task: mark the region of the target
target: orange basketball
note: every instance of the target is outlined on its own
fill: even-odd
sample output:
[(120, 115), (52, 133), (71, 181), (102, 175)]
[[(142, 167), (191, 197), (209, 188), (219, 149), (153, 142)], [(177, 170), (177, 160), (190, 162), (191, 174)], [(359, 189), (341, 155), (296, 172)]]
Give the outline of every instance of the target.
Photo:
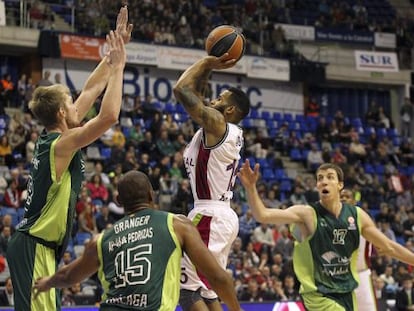
[(214, 56), (219, 57), (225, 53), (229, 53), (228, 59), (235, 59), (238, 61), (243, 55), (245, 51), (246, 40), (242, 33), (232, 26), (228, 25), (222, 25), (213, 29), (209, 34), (206, 40), (205, 44), (205, 48), (208, 54)]

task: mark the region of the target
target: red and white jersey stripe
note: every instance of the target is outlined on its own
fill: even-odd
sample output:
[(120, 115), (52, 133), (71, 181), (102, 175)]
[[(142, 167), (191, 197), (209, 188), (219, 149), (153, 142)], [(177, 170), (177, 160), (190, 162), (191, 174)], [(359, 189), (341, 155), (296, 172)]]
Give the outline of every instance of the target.
[(184, 162), (191, 185), (195, 203), (200, 200), (229, 201), (233, 195), (232, 188), (233, 188), (240, 158), (240, 152), (244, 144), (242, 128), (234, 124), (227, 123), (227, 127), (226, 132), (222, 140), (214, 146), (210, 147), (206, 147), (205, 142), (204, 132), (202, 128), (197, 131), (191, 141), (187, 146), (184, 152)]

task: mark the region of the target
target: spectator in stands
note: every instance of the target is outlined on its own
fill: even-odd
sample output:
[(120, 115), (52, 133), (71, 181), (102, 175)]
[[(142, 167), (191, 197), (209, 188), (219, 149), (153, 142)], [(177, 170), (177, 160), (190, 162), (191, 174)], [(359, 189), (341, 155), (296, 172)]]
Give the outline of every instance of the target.
[(54, 79), (54, 84), (63, 84), (61, 78), (61, 74), (57, 72), (56, 74), (55, 72)]
[(109, 210), (108, 205), (105, 204), (101, 206), (100, 211), (100, 212), (96, 218), (96, 223), (97, 231), (100, 232), (109, 227), (114, 223), (115, 223), (115, 219), (112, 215)]
[(376, 278), (373, 278), (373, 283), (375, 294), (376, 300), (377, 298), (377, 303), (378, 311), (387, 311), (388, 307), (386, 302), (388, 294), (385, 287), (385, 283), (384, 280), (378, 277), (374, 277)]
[(227, 268), (232, 270), (231, 271), (233, 272), (233, 276), (234, 278), (238, 278), (243, 272), (243, 265), (244, 253), (242, 249), (242, 241), (240, 237), (237, 237), (232, 244), (228, 259)]
[(125, 157), (122, 163), (122, 172), (126, 172), (132, 170), (139, 170), (139, 164), (137, 160), (135, 155), (135, 151), (133, 147), (130, 147), (125, 153)]
[(261, 289), (258, 284), (257, 280), (255, 278), (251, 278), (248, 282), (247, 287), (240, 293), (238, 297), (240, 301), (253, 302), (261, 302), (264, 300), (265, 294)]
[(250, 241), (250, 240), (253, 235), (254, 230), (257, 226), (257, 224), (252, 215), (251, 209), (247, 209), (247, 210), (244, 215), (242, 215), (239, 219), (239, 237), (241, 237), (243, 244), (243, 246), (247, 246)]
[(92, 204), (86, 204), (84, 208), (80, 214), (78, 216), (78, 224), (79, 232), (87, 232), (91, 234), (95, 234), (99, 232), (98, 231), (96, 224), (96, 220), (94, 216), (93, 207), (92, 209)]
[(398, 311), (413, 310), (414, 308), (414, 296), (413, 283), (412, 276), (408, 274), (402, 279), (401, 287), (402, 286), (401, 290), (398, 291), (396, 295), (396, 301), (395, 306)]
[(186, 139), (186, 140), (191, 137), (193, 137), (195, 132), (194, 129), (194, 124), (191, 118), (188, 118), (185, 122), (181, 124), (181, 131)]
[(21, 190), (18, 189), (18, 185), (17, 180), (14, 179), (10, 180), (9, 185), (5, 192), (3, 200), (3, 204), (7, 207), (10, 207), (16, 209), (16, 210), (22, 207), (22, 194)]
[(179, 181), (179, 185), (178, 190), (172, 205), (170, 212), (172, 212), (178, 214), (182, 214), (187, 216), (189, 212), (191, 207), (190, 206), (193, 201), (193, 197), (191, 191), (190, 183), (188, 179), (181, 179), (183, 180)]
[(176, 151), (174, 145), (170, 139), (168, 133), (167, 129), (162, 129), (164, 130), (161, 130), (159, 138), (156, 140), (156, 144), (158, 152), (161, 156), (165, 156), (172, 157)]
[(26, 163), (31, 163), (33, 156), (33, 154), (35, 147), (36, 142), (39, 136), (38, 132), (36, 131), (32, 131), (30, 134), (30, 139), (26, 142), (25, 149), (26, 159)]
[(263, 199), (264, 204), (269, 208), (279, 208), (281, 203), (276, 197), (276, 189), (272, 188), (268, 190)]
[(274, 252), (282, 254), (284, 260), (286, 261), (291, 260), (293, 252), (293, 241), (289, 233), (289, 229), (285, 226), (280, 226), (279, 231), (280, 235), (276, 241), (275, 247), (274, 248)]
[(265, 296), (265, 300), (270, 301), (288, 301), (288, 299), (285, 294), (282, 281), (278, 278), (274, 276), (272, 278), (272, 285), (267, 291)]
[(25, 106), (26, 102), (25, 99), (27, 87), (27, 78), (26, 74), (22, 74), (19, 79), (17, 83), (17, 107), (22, 110)]
[(389, 117), (386, 114), (383, 107), (381, 106), (379, 106), (378, 109), (378, 122), (377, 127), (382, 127), (388, 129), (391, 127), (391, 121)]
[(285, 276), (283, 282), (284, 293), (288, 301), (301, 301), (301, 299), (295, 283), (295, 279), (294, 275), (291, 275), (289, 274)]
[(129, 146), (133, 146), (135, 148), (137, 148), (139, 145), (144, 139), (144, 132), (143, 132), (141, 124), (138, 122), (136, 122), (134, 126), (129, 130), (129, 135), (127, 139), (127, 143), (125, 143)]
[(107, 203), (109, 195), (107, 188), (103, 182), (100, 174), (94, 174), (86, 185), (87, 190), (88, 189), (90, 197), (92, 201), (100, 201), (103, 203)]
[(10, 107), (13, 101), (15, 88), (11, 78), (11, 74), (6, 73), (0, 81), (0, 96), (1, 94), (0, 101), (2, 101), (4, 105), (5, 106)]
[(123, 99), (121, 107), (121, 117), (132, 118), (130, 119), (134, 118), (135, 102), (134, 98), (132, 97), (128, 94), (124, 94), (123, 97)]
[(10, 226), (4, 226), (1, 231), (0, 236), (0, 254), (5, 257), (7, 253), (7, 249), (8, 243), (10, 239), (12, 234)]
[(10, 277), (7, 277), (5, 281), (5, 287), (4, 289), (0, 291), (0, 306), (4, 307), (5, 306), (14, 306), (14, 293), (13, 288), (12, 281)]
[(252, 240), (254, 241), (254, 248), (257, 253), (260, 253), (265, 252), (269, 254), (274, 246), (275, 246), (275, 242), (273, 238), (273, 231), (271, 227), (267, 224), (266, 223), (262, 223), (254, 229), (253, 232)]
[(315, 117), (315, 118), (319, 117), (320, 113), (320, 106), (316, 100), (316, 98), (311, 96), (305, 108), (305, 115), (311, 117)]
[(303, 187), (299, 185), (295, 185), (294, 190), (294, 192), (290, 195), (289, 200), (290, 205), (301, 204), (307, 204), (307, 201), (305, 196)]
[(364, 145), (360, 142), (359, 138), (356, 137), (355, 136), (349, 145), (349, 154), (348, 159), (350, 164), (354, 164), (358, 162), (360, 162), (365, 163), (366, 161), (367, 156), (367, 152)]
[(408, 219), (403, 223), (404, 231), (403, 235), (405, 240), (407, 241), (409, 239), (414, 240), (414, 209), (412, 209), (408, 211)]
[(62, 257), (62, 259), (59, 265), (59, 268), (63, 266), (65, 266), (69, 264), (73, 261), (72, 254), (69, 250), (65, 251)]
[(307, 168), (312, 171), (314, 171), (316, 168), (317, 167), (323, 163), (322, 154), (320, 150), (318, 150), (318, 146), (316, 144), (312, 144), (311, 146), (311, 150), (308, 153), (306, 160)]
[(374, 99), (372, 100), (368, 109), (365, 115), (365, 120), (369, 126), (375, 127), (378, 124), (379, 118), (378, 106)]
[(329, 140), (330, 136), (330, 127), (328, 123), (327, 122), (325, 117), (320, 117), (318, 120), (317, 126), (316, 127), (315, 136), (318, 141), (320, 141), (325, 140), (323, 139)]
[(42, 79), (37, 83), (37, 86), (50, 86), (54, 84), (50, 81), (51, 72), (47, 70), (45, 71), (44, 71)]
[(414, 112), (413, 105), (410, 98), (405, 98), (404, 102), (401, 107), (400, 109), (401, 125), (401, 135), (406, 138), (411, 137), (412, 129), (411, 131), (412, 126), (413, 114)]

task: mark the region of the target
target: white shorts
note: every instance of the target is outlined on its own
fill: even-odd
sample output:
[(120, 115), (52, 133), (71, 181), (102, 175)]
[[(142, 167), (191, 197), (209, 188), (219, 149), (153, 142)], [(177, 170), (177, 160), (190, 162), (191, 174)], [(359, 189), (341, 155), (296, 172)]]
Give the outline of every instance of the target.
[(358, 308), (359, 311), (377, 311), (377, 305), (371, 278), (371, 273), (370, 269), (368, 269), (358, 272), (360, 281), (359, 285), (355, 290)]
[[(228, 258), (231, 248), (233, 242), (237, 236), (239, 228), (239, 222), (237, 214), (231, 208), (228, 202), (214, 201), (204, 200), (206, 201), (197, 202), (195, 208), (188, 213), (188, 218), (192, 220), (200, 233), (201, 237), (222, 268), (226, 269)], [(205, 277), (199, 272), (197, 272), (194, 266), (185, 253), (181, 265), (182, 270), (181, 281), (181, 288), (187, 290), (196, 291), (201, 287), (201, 297), (209, 299), (213, 299), (217, 298), (217, 294), (212, 290)]]

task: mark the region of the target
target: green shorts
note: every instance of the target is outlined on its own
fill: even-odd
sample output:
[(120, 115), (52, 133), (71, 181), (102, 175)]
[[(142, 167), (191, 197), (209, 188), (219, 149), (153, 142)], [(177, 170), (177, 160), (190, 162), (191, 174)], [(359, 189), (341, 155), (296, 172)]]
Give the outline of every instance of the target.
[(302, 294), (302, 298), (307, 311), (356, 311), (357, 309), (356, 297), (354, 292), (349, 293), (333, 294), (325, 294), (315, 293)]
[(39, 277), (53, 275), (57, 269), (56, 254), (55, 250), (39, 243), (32, 237), (17, 230), (11, 238), (8, 244), (7, 259), (10, 271), (14, 292), (15, 311), (55, 311), (60, 310), (60, 290), (52, 289), (48, 292), (39, 294), (37, 298), (33, 300), (32, 293), (33, 282)]

